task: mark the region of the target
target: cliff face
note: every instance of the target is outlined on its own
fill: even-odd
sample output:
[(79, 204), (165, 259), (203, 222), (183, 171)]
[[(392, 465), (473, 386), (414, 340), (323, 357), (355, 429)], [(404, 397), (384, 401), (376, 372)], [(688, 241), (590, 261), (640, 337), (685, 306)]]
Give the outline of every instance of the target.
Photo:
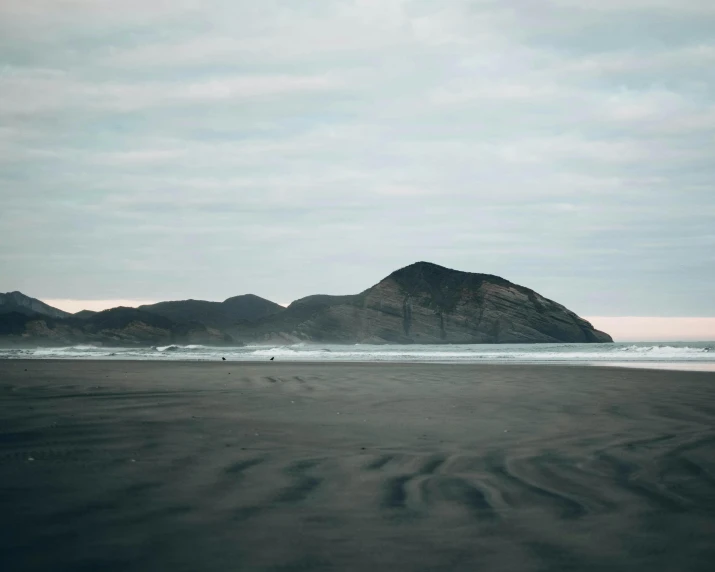
[(349, 343), (533, 343), (564, 342), (584, 343), (613, 341), (609, 335), (594, 329), (592, 325), (558, 303), (547, 299), (535, 292), (495, 276), (454, 271), (422, 261), (397, 271), (361, 294), (341, 297), (315, 296), (296, 301), (283, 314), (265, 319), (255, 333), (257, 340), (294, 341), (331, 341)]

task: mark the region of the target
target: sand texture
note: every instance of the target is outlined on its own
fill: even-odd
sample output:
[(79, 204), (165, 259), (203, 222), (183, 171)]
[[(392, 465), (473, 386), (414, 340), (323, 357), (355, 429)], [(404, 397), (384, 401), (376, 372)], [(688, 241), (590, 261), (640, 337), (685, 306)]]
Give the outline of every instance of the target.
[(715, 566), (715, 374), (585, 367), (475, 365), (96, 362), (0, 361), (0, 568), (5, 572), (31, 570), (73, 571), (244, 570), (289, 571), (355, 570), (426, 571), (712, 571)]

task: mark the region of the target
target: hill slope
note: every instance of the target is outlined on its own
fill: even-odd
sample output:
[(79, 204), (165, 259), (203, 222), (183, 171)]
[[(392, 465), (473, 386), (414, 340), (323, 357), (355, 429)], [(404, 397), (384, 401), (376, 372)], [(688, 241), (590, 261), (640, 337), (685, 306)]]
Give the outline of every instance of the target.
[(72, 315), (73, 318), (86, 319), (98, 313), (96, 311), (88, 310), (82, 310), (73, 314)]
[(245, 322), (253, 322), (270, 315), (284, 311), (283, 307), (273, 302), (251, 294), (231, 297), (223, 302), (216, 302), (197, 300), (169, 301), (148, 305), (140, 306), (141, 310), (165, 317), (180, 323), (195, 322), (200, 322), (206, 325), (219, 328), (233, 326)]
[(222, 332), (199, 323), (180, 324), (167, 318), (134, 308), (119, 307), (90, 315), (85, 318), (54, 318), (36, 314), (30, 315), (13, 312), (0, 316), (0, 332), (3, 344), (18, 345), (68, 345), (88, 343), (110, 346), (137, 346), (183, 344), (201, 344), (212, 345), (235, 344), (231, 338)]
[(31, 315), (38, 314), (54, 318), (65, 318), (72, 314), (50, 306), (39, 300), (25, 295), (20, 292), (15, 291), (8, 293), (0, 293), (0, 314), (4, 314), (14, 312), (27, 315)]
[(530, 289), (517, 285), (497, 276), (456, 271), (426, 262), (419, 262), (394, 272), (374, 286), (359, 294), (351, 296), (311, 296), (294, 302), (282, 313), (264, 318), (250, 331), (232, 332), (235, 336), (252, 341), (315, 341), (345, 343), (483, 343), (613, 342), (609, 335), (594, 329), (591, 324), (563, 306), (542, 296)]
[(341, 343), (546, 343), (564, 342), (585, 343), (612, 342), (611, 337), (561, 305), (529, 289), (496, 276), (456, 271), (426, 262), (419, 262), (396, 271), (360, 294), (344, 296), (314, 295), (295, 301), (287, 309), (254, 295), (236, 296), (221, 303), (193, 300), (166, 302), (134, 308), (116, 308), (99, 313), (83, 312), (73, 316), (18, 293), (1, 296), (0, 331), (4, 343), (47, 344), (101, 343), (107, 345), (159, 345), (179, 343), (218, 345), (244, 342), (279, 343), (307, 341)]

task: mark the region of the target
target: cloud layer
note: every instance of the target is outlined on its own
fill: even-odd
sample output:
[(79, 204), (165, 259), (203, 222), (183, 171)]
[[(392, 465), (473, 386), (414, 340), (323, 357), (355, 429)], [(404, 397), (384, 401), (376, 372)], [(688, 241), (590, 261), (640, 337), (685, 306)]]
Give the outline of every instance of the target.
[(347, 293), (367, 288), (393, 269), (422, 259), (465, 270), (494, 273), (531, 287), (585, 315), (715, 316), (712, 286), (715, 276), (715, 41), (715, 9), (710, 1), (623, 0), (618, 2), (456, 0), (448, 3), (423, 0), (225, 1), (73, 1), (35, 0), (0, 4), (0, 263), (0, 291), (19, 289), (38, 297), (115, 299), (222, 298), (251, 291), (284, 302), (314, 292)]

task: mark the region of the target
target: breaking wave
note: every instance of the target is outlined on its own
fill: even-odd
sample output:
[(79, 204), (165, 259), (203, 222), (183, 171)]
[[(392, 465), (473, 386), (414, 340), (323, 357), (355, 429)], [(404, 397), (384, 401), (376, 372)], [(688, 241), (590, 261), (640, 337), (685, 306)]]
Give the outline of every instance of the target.
[(711, 342), (698, 343), (691, 342), (662, 345), (650, 343), (610, 344), (542, 344), (468, 345), (338, 345), (306, 343), (280, 346), (254, 345), (239, 347), (212, 347), (200, 345), (170, 345), (147, 348), (116, 348), (88, 345), (55, 348), (13, 349), (0, 349), (0, 359), (81, 359), (215, 361), (224, 358), (228, 361), (263, 361), (272, 358), (282, 361), (422, 362), (449, 363), (603, 363), (607, 362), (652, 363), (670, 362), (679, 363), (715, 363), (715, 345)]
[(619, 348), (619, 351), (634, 353), (641, 355), (657, 355), (666, 357), (685, 356), (689, 356), (693, 354), (708, 353), (713, 351), (713, 347), (709, 346), (699, 347), (689, 347), (691, 346), (680, 347), (667, 345), (663, 346), (646, 346), (630, 345), (630, 346)]
[(184, 346), (178, 345), (169, 345), (167, 346), (160, 346), (151, 348), (159, 352), (176, 352), (189, 351), (201, 349), (205, 348), (210, 349), (209, 347), (201, 345), (188, 345)]

